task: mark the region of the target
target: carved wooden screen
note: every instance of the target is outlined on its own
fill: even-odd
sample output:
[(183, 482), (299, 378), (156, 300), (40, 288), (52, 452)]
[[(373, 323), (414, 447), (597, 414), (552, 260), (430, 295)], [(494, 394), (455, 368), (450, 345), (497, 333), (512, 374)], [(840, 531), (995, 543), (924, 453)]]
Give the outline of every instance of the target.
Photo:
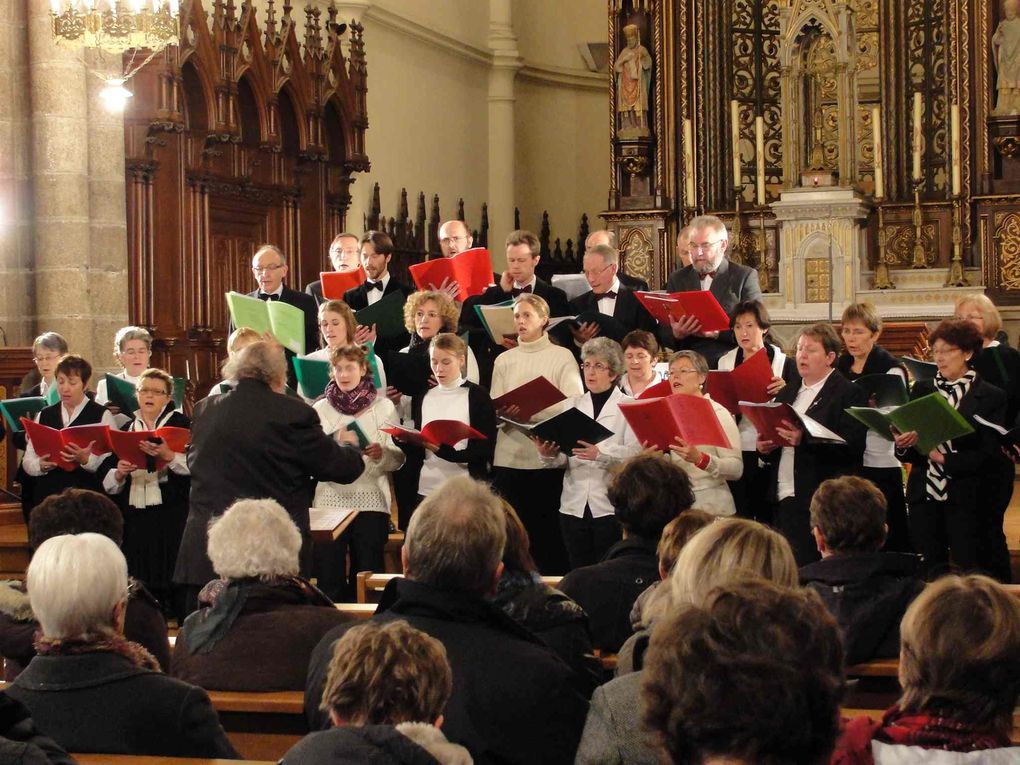
[(177, 374), (190, 373), (200, 394), (218, 377), (228, 319), (223, 294), (230, 290), (248, 292), (255, 286), (250, 269), (251, 254), (263, 242), (275, 243), (284, 251), (289, 268), (287, 283), (296, 290), (315, 278), (325, 263), (329, 242), (344, 226), (352, 174), (370, 167), (364, 151), (366, 70), (360, 25), (351, 26), (349, 60), (342, 55), (335, 9), (330, 9), (323, 28), (319, 9), (306, 9), (302, 43), (288, 3), (278, 24), (272, 0), (268, 3), (264, 28), (259, 29), (252, 6), (215, 1), (208, 19), (200, 0), (192, 0), (182, 20), (182, 45), (169, 48), (134, 76), (135, 102), (125, 117), (128, 192), (130, 307), (132, 321), (153, 331), (156, 338), (155, 362)]

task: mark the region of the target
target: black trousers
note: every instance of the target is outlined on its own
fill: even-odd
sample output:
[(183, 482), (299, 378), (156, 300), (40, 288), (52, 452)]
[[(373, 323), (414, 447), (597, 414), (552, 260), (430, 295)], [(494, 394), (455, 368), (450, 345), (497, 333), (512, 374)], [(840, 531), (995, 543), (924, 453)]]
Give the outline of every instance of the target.
[(1012, 579), (1011, 562), (1007, 541), (1003, 529), (1003, 518), (1013, 494), (1015, 475), (1015, 467), (1012, 461), (1000, 454), (991, 465), (986, 480), (982, 482), (976, 509), (977, 515), (978, 559), (989, 574), (1001, 582), (1010, 583)]
[(559, 508), (564, 469), (519, 469), (496, 467), (492, 471), (492, 486), (516, 511), (527, 531), (530, 539), (530, 550), (541, 574), (559, 575), (568, 573), (569, 564), (559, 525)]
[(560, 512), (559, 517), (560, 527), (567, 554), (570, 568), (574, 569), (594, 564), (602, 560), (609, 548), (622, 538), (621, 526), (614, 515), (593, 518), (590, 508), (586, 505), (583, 517), (580, 518)]
[(963, 572), (971, 572), (980, 569), (978, 553), (979, 540), (978, 527), (978, 512), (972, 497), (970, 502), (953, 501), (952, 496), (949, 501), (938, 502), (927, 499), (909, 505), (909, 521), (911, 537), (915, 551), (923, 557), (923, 572), (926, 579), (932, 580), (948, 572), (950, 568), (950, 557), (955, 568)]
[(727, 482), (735, 502), (736, 516), (769, 524), (773, 522), (774, 504), (766, 499), (769, 495), (769, 471), (759, 464), (760, 457), (757, 451), (742, 451), (743, 471), (741, 479)]
[(804, 498), (794, 496), (779, 501), (776, 511), (776, 527), (788, 541), (794, 554), (798, 568), (818, 560), (820, 556), (810, 526), (810, 497)]
[(888, 551), (903, 552), (912, 552), (913, 548), (911, 544), (904, 493), (903, 472), (899, 467), (882, 468), (862, 467), (860, 476), (873, 482), (882, 493), (887, 503), (887, 517), (888, 532), (884, 549)]
[[(315, 567), (318, 587), (333, 600), (339, 602), (353, 602), (356, 595), (356, 577), (360, 571), (383, 572), (385, 567), (384, 550), (388, 538), (390, 517), (388, 513), (367, 511), (359, 513), (340, 537), (330, 543), (315, 544)], [(350, 555), (349, 573), (346, 565), (348, 551)]]

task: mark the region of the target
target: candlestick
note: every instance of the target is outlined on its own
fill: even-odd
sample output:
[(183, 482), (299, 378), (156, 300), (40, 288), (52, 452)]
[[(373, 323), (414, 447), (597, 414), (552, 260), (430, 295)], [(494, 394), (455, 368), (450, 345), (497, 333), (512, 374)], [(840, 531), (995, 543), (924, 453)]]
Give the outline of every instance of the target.
[(741, 177), (740, 134), (740, 127), (739, 104), (735, 99), (730, 101), (731, 123), (732, 165), (733, 171), (733, 183), (735, 188), (742, 188)]
[(757, 202), (759, 206), (765, 206), (765, 163), (764, 140), (764, 125), (762, 116), (756, 116), (755, 121), (756, 157), (757, 193)]
[(923, 222), (922, 211), (920, 200), (920, 192), (924, 181), (920, 178), (916, 178), (912, 181), (914, 197), (914, 203), (912, 211), (912, 222), (914, 229), (915, 239), (911, 267), (916, 269), (928, 267), (923, 244), (923, 230), (922, 226)]
[(695, 173), (692, 123), (689, 118), (683, 118), (683, 125), (684, 147), (683, 146), (684, 160), (685, 185), (686, 203), (691, 207), (695, 206)]
[(873, 129), (874, 176), (874, 195), (876, 199), (880, 199), (884, 198), (884, 162), (882, 148), (881, 114), (879, 107), (873, 107), (871, 112)]
[(954, 194), (953, 203), (952, 228), (952, 238), (953, 252), (944, 287), (958, 287), (969, 286), (962, 264), (962, 197)]
[(891, 279), (888, 257), (886, 253), (887, 243), (887, 232), (885, 227), (883, 206), (884, 200), (881, 196), (874, 199), (878, 215), (878, 239), (879, 251), (876, 264), (873, 288), (881, 290), (888, 289), (895, 289), (896, 286)]
[(921, 166), (921, 160), (922, 124), (923, 102), (921, 93), (918, 91), (914, 93), (913, 108), (913, 130), (912, 153), (912, 179), (922, 179)]
[(951, 105), (951, 147), (952, 169), (951, 191), (954, 196), (958, 196), (961, 192), (961, 160), (960, 111), (959, 104), (955, 103)]

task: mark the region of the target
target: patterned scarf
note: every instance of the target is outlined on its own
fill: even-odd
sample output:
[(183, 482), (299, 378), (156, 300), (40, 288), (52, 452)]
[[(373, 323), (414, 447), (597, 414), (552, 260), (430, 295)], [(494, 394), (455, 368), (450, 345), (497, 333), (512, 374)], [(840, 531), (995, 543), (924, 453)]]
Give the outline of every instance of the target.
[[(959, 403), (969, 390), (972, 383), (976, 376), (975, 371), (971, 370), (955, 381), (949, 381), (938, 372), (934, 381), (935, 388), (949, 403), (954, 409), (958, 409)], [(948, 484), (944, 466), (929, 460), (926, 476), (926, 493), (929, 498), (935, 501), (948, 501)], [(950, 441), (938, 446), (937, 450), (942, 453), (955, 453), (955, 449)]]
[(343, 414), (353, 416), (361, 412), (375, 400), (377, 392), (371, 375), (365, 375), (356, 387), (349, 391), (342, 391), (333, 379), (329, 381), (325, 390), (325, 396), (329, 403), (338, 411)]
[(104, 630), (94, 634), (71, 638), (49, 638), (38, 633), (33, 644), (39, 655), (49, 656), (58, 655), (79, 655), (97, 652), (115, 653), (126, 658), (137, 667), (158, 672), (162, 671), (158, 662), (144, 647), (137, 643), (128, 640), (111, 630)]

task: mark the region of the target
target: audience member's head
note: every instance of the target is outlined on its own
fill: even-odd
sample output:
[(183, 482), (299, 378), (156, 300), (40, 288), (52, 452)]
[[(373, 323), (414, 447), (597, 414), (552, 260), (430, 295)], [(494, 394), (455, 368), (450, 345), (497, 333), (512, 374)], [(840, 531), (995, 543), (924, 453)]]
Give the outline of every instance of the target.
[(118, 506), (107, 495), (84, 489), (69, 488), (58, 494), (48, 496), (33, 509), (29, 517), (29, 546), (36, 551), (44, 541), (56, 536), (95, 533), (108, 537), (119, 547), (123, 540), (123, 516)]
[(990, 578), (972, 575), (963, 577), (948, 576), (929, 584), (908, 608), (901, 624), (900, 682), (904, 690), (899, 705), (904, 712), (934, 714), (958, 721), (979, 730), (992, 730), (1007, 736), (1012, 726), (1012, 714), (1020, 696), (1020, 600)]
[(642, 453), (627, 460), (610, 480), (607, 493), (625, 533), (629, 536), (637, 536), (655, 542), (660, 538), (663, 530), (667, 524), (694, 504), (695, 498), (687, 473), (663, 455), (656, 453)]
[(413, 514), (407, 529), (402, 555), (404, 573), (408, 578), (439, 589), (480, 596), (492, 592), (504, 569), (501, 560), (506, 540), (506, 531), (504, 513), (499, 499), (486, 484), (467, 477), (457, 477), (448, 480), (426, 498)]
[(530, 553), (530, 540), (527, 530), (514, 509), (505, 499), (499, 498), (504, 513), (506, 532), (506, 540), (502, 560), (505, 572), (512, 574), (525, 574), (537, 572), (538, 569)]
[(824, 555), (872, 552), (880, 549), (884, 543), (887, 531), (886, 518), (887, 502), (881, 491), (869, 480), (852, 475), (824, 481), (814, 493), (810, 506), (810, 522), (819, 552)]
[(646, 658), (642, 689), (645, 705), (644, 722), (672, 763), (725, 763), (729, 765), (820, 765), (828, 762), (838, 734), (839, 705), (843, 695), (843, 652), (838, 626), (816, 593), (751, 579), (712, 590), (701, 604), (681, 604), (654, 630)]
[(283, 347), (276, 342), (260, 340), (245, 347), (227, 362), (223, 369), (224, 376), (228, 379), (240, 381), (246, 379), (252, 379), (263, 383), (277, 392), (282, 391), (286, 385), (287, 365)]
[(441, 726), (443, 712), (452, 692), (452, 674), (443, 643), (401, 621), (383, 623), (371, 622), (351, 628), (335, 643), (320, 708), (328, 713), (334, 725), (395, 725), (405, 722), (424, 722)]
[(673, 603), (700, 603), (711, 589), (744, 579), (755, 578), (767, 580), (786, 587), (796, 587), (799, 583), (797, 566), (790, 545), (781, 534), (757, 522), (736, 518), (728, 518), (719, 520), (696, 533), (682, 549), (668, 579)]
[(277, 501), (270, 499), (243, 499), (235, 502), (222, 515), (211, 522), (208, 533), (208, 556), (216, 573), (224, 579), (260, 578), (264, 580), (297, 575), (299, 570), (299, 555), (302, 541), (300, 532), (286, 511)]
[(656, 550), (659, 563), (660, 579), (667, 579), (681, 551), (690, 539), (702, 529), (716, 521), (716, 516), (703, 510), (691, 508), (672, 520), (664, 527)]
[(123, 554), (115, 542), (102, 534), (85, 533), (74, 535), (63, 535), (52, 537), (43, 542), (35, 552), (27, 570), (26, 583), (31, 606), (45, 637), (51, 639), (88, 639), (103, 636), (111, 636), (122, 631), (124, 609), (128, 588), (127, 564)]

